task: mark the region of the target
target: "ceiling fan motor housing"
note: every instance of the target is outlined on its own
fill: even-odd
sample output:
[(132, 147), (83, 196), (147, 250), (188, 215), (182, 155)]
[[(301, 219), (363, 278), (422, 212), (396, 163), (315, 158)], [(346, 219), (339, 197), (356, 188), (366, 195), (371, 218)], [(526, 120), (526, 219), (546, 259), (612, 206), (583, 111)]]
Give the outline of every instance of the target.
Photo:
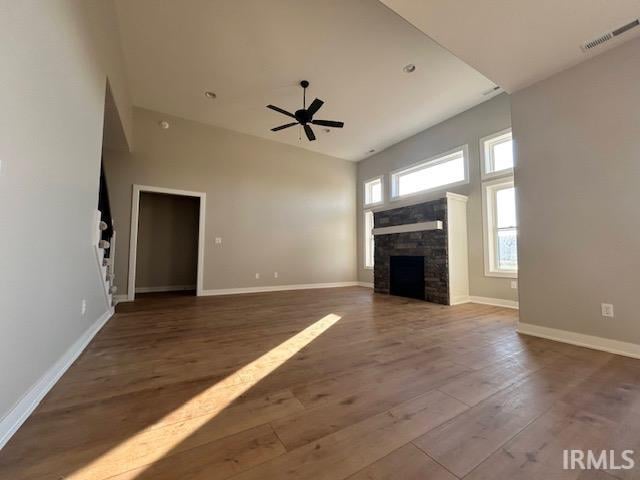
[(312, 120), (312, 115), (307, 111), (309, 110), (301, 109), (296, 111), (294, 115), (296, 119), (300, 124), (304, 125), (308, 123)]

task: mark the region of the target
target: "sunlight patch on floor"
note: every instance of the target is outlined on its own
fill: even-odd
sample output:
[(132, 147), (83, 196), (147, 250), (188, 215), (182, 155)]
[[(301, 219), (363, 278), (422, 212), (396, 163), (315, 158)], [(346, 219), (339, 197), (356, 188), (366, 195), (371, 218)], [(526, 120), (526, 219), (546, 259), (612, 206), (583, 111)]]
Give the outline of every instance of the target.
[[(341, 319), (339, 315), (329, 314), (214, 385), (195, 396), (157, 422), (161, 424), (169, 416), (187, 418), (187, 420), (159, 428), (165, 430), (166, 434), (158, 434), (159, 427), (151, 425), (116, 446), (90, 463), (64, 478), (71, 480), (101, 480), (125, 471), (148, 465), (161, 459), (187, 438), (210, 421), (242, 395), (285, 363)], [(189, 419), (188, 411), (194, 405), (205, 401), (209, 406), (206, 414)], [(145, 471), (136, 471), (138, 475)]]

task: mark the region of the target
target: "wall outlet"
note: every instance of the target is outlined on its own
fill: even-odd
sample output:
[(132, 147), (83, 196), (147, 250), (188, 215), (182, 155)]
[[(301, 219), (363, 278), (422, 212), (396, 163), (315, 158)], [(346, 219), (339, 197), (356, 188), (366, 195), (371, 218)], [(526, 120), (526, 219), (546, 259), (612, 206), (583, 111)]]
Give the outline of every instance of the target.
[(222, 244), (222, 237), (215, 237), (215, 244)]
[(274, 272), (274, 278), (278, 278), (278, 272)]
[(260, 279), (260, 273), (255, 273), (255, 277), (256, 279)]
[(601, 313), (603, 317), (614, 317), (614, 308), (613, 304), (601, 303)]
[(512, 280), (511, 283), (511, 289), (518, 289), (518, 282), (516, 280)]
[(81, 305), (81, 314), (83, 317), (86, 313), (87, 309), (87, 303), (85, 299), (83, 299)]

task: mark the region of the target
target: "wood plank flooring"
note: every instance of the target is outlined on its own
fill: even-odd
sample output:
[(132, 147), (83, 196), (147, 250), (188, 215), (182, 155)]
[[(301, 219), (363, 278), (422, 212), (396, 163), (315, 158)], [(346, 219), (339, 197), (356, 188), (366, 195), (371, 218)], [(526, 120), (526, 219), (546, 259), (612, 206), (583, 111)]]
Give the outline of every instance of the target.
[(369, 289), (357, 287), (202, 298), (156, 294), (123, 305), (0, 454), (0, 480), (78, 480), (347, 479), (351, 480), (560, 479), (640, 479), (640, 471), (562, 471), (563, 448), (636, 449), (640, 466), (640, 361), (517, 334), (515, 330), (517, 311), (473, 304), (450, 307), (372, 293)]

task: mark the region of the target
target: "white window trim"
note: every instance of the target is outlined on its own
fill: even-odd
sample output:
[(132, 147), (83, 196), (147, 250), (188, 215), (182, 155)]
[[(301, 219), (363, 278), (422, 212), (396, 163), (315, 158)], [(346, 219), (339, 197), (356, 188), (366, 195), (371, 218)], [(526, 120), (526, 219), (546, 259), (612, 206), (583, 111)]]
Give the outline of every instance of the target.
[[(518, 271), (500, 270), (494, 267), (495, 263), (497, 243), (495, 240), (494, 230), (493, 226), (495, 222), (494, 216), (496, 211), (494, 195), (489, 195), (489, 191), (502, 186), (514, 187), (514, 178), (510, 176), (483, 182), (482, 187), (482, 205), (483, 209), (484, 241), (484, 258), (485, 276), (489, 277), (512, 278), (518, 278)], [(488, 204), (492, 201), (492, 205)]]
[[(365, 209), (362, 216), (363, 226), (363, 230), (364, 234), (363, 237), (365, 245), (363, 251), (363, 264), (365, 270), (374, 270), (374, 260), (371, 265), (368, 265), (367, 250), (368, 246), (367, 246), (369, 239), (366, 232), (367, 226), (366, 217), (368, 213), (374, 214), (373, 210), (369, 209)], [(375, 258), (375, 253), (376, 252), (372, 251), (372, 257)], [(372, 223), (372, 229), (373, 227), (373, 221)]]
[[(363, 195), (362, 204), (367, 208), (383, 205), (385, 202), (385, 186), (384, 175), (381, 175), (368, 179), (363, 182)], [(381, 200), (378, 202), (366, 203), (366, 194), (367, 184), (376, 180), (380, 180), (381, 188)]]
[(484, 137), (480, 139), (481, 172), (481, 176), (483, 180), (487, 180), (507, 176), (512, 176), (514, 171), (513, 167), (492, 172), (487, 173), (488, 162), (492, 162), (492, 152), (487, 148), (487, 144), (490, 143), (494, 140), (507, 134), (512, 134), (512, 128), (510, 127), (500, 131)]
[[(469, 184), (468, 145), (465, 144), (416, 163), (390, 172), (390, 190), (391, 192), (390, 201), (395, 202), (411, 198), (424, 196), (436, 192), (449, 190), (453, 187), (461, 185)], [(411, 171), (426, 167), (434, 166), (450, 160), (450, 157), (459, 152), (463, 153), (464, 178), (463, 180), (446, 184), (412, 193), (403, 195), (398, 195), (398, 178), (400, 174), (407, 173)]]

